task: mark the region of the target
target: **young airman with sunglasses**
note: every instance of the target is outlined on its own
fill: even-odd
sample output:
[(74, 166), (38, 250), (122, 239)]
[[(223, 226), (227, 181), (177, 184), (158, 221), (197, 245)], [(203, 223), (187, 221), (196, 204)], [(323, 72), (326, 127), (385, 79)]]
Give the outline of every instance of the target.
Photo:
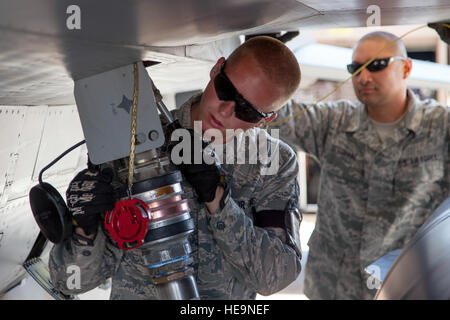
[[(343, 100), (318, 104), (310, 108), (302, 102), (290, 101), (279, 113), (280, 137), (296, 149), (300, 149), (319, 158), (321, 169), (316, 227), (309, 242), (309, 252), (305, 274), (305, 294), (312, 299), (372, 299), (377, 289), (370, 280), (364, 268), (391, 251), (402, 248), (432, 213), (439, 204), (448, 197), (450, 189), (449, 132), (449, 109), (433, 100), (421, 100), (407, 86), (407, 81), (412, 69), (412, 62), (407, 56), (404, 44), (395, 35), (384, 32), (373, 32), (360, 39), (353, 48), (352, 63), (347, 66), (348, 71), (353, 74), (353, 88), (360, 102), (354, 103)], [(378, 53), (377, 57), (362, 70), (358, 69), (371, 60)], [(293, 116), (301, 111), (305, 111), (300, 116)]]
[[(263, 175), (265, 164), (232, 164), (182, 163), (178, 167), (185, 179), (183, 183), (184, 197), (188, 198), (190, 211), (195, 227), (191, 240), (194, 274), (201, 299), (254, 299), (257, 293), (268, 295), (283, 289), (297, 278), (301, 270), (299, 232), (301, 217), (298, 205), (299, 194), (297, 181), (298, 167), (295, 153), (288, 145), (272, 137), (264, 130), (257, 127), (276, 118), (275, 111), (283, 106), (297, 89), (300, 81), (300, 68), (294, 55), (283, 43), (273, 38), (261, 36), (250, 39), (235, 50), (227, 59), (221, 57), (210, 71), (210, 80), (202, 94), (193, 97), (172, 113), (183, 128), (193, 130), (195, 121), (201, 121), (202, 130), (216, 129), (225, 133), (226, 129), (254, 130), (256, 135), (260, 131), (270, 145), (277, 145), (279, 168), (275, 174)], [(109, 183), (107, 179), (95, 178), (102, 175), (93, 173), (88, 176), (78, 174), (67, 189), (67, 198), (76, 198), (86, 179), (93, 195), (88, 202), (72, 201), (67, 203), (71, 212), (84, 212), (77, 215), (76, 237), (67, 243), (55, 245), (51, 252), (49, 265), (52, 279), (61, 291), (68, 293), (79, 293), (92, 289), (112, 276), (111, 299), (154, 299), (158, 297), (148, 269), (139, 250), (122, 250), (110, 243), (98, 224), (99, 208), (114, 207), (113, 195), (95, 194), (97, 190), (108, 190)], [(70, 275), (66, 271), (71, 264), (75, 264), (81, 269), (81, 282), (78, 290), (69, 290), (66, 285)], [(95, 230), (90, 234), (85, 234), (85, 230)]]
[(201, 121), (202, 132), (212, 129), (222, 132), (224, 144), (230, 137), (225, 131), (232, 129), (256, 136), (262, 133), (270, 145), (278, 144), (279, 170), (275, 174), (267, 175), (262, 174), (265, 166), (251, 164), (225, 163), (220, 167), (227, 184), (220, 184), (210, 169), (199, 173), (199, 166), (180, 169), (199, 197), (204, 200), (205, 208), (198, 207), (199, 249), (200, 270), (197, 280), (203, 298), (253, 299), (257, 293), (268, 295), (277, 292), (295, 280), (301, 269), (300, 260), (301, 256), (299, 234), (301, 215), (298, 206), (297, 162), (295, 154), (290, 147), (259, 128), (276, 118), (276, 111), (282, 107), (297, 89), (300, 82), (300, 69), (294, 54), (281, 42), (271, 37), (261, 36), (246, 41), (227, 58), (220, 57), (210, 72), (210, 80), (203, 92), (194, 96), (173, 113), (184, 128), (192, 129), (194, 121)]

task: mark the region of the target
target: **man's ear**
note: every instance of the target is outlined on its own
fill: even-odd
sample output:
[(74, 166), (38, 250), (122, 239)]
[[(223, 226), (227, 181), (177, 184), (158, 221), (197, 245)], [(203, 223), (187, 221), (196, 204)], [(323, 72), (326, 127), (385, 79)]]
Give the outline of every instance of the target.
[(411, 72), (412, 66), (412, 60), (408, 58), (404, 62), (404, 77), (403, 77), (404, 79), (408, 78)]
[(210, 72), (210, 79), (212, 79), (214, 78), (216, 74), (218, 74), (220, 70), (220, 68), (222, 64), (225, 60), (225, 59), (226, 58), (222, 57), (218, 59), (216, 63), (212, 68)]
[(259, 127), (263, 127), (265, 126), (272, 121), (277, 117), (277, 113), (276, 112), (274, 113), (269, 117), (262, 120), (258, 125)]

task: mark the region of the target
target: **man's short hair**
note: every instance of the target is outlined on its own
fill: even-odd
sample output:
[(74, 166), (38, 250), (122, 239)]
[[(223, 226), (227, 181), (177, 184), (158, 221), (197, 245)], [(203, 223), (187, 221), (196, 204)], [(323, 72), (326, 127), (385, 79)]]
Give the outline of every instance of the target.
[[(396, 53), (400, 56), (407, 57), (407, 51), (405, 46), (403, 42), (400, 38), (393, 34), (388, 32), (382, 31), (374, 31), (376, 32), (372, 32), (365, 35), (355, 44), (354, 49), (356, 49), (358, 45), (364, 41), (368, 40), (379, 41), (383, 41), (387, 43), (391, 43), (392, 44), (388, 45), (395, 49)], [(388, 50), (390, 49), (385, 49)]]
[(245, 55), (252, 55), (257, 63), (272, 82), (276, 83), (281, 92), (281, 96), (275, 107), (278, 109), (288, 101), (298, 88), (300, 83), (301, 75), (300, 67), (296, 58), (292, 51), (282, 42), (274, 38), (266, 36), (258, 36), (250, 39), (245, 42), (239, 47), (229, 56), (228, 61), (231, 63), (238, 60)]

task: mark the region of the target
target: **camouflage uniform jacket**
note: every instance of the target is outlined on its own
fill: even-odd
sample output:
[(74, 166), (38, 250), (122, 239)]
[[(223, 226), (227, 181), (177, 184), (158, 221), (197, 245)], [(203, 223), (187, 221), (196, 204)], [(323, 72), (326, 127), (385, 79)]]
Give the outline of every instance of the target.
[[(294, 243), (292, 235), (285, 229), (278, 227), (257, 228), (253, 222), (253, 213), (263, 210), (287, 210), (294, 211), (299, 218), (294, 222), (297, 233), (301, 221), (298, 206), (298, 186), (297, 181), (298, 167), (295, 154), (289, 146), (269, 136), (266, 131), (257, 129), (270, 141), (277, 142), (279, 146), (279, 169), (276, 175), (261, 175), (262, 166), (245, 164), (223, 165), (231, 190), (231, 194), (222, 210), (218, 210), (214, 215), (210, 215), (206, 207), (195, 200), (194, 191), (187, 183), (183, 182), (183, 187), (196, 228), (190, 239), (193, 250), (194, 266), (197, 285), (202, 299), (254, 299), (257, 293), (267, 295), (277, 292), (295, 280), (301, 271), (299, 242)], [(142, 257), (141, 249), (120, 250), (107, 241), (100, 227), (93, 246), (81, 246), (68, 239), (64, 244), (55, 245), (51, 252), (49, 263), (53, 283), (62, 291), (68, 293), (81, 293), (95, 288), (108, 278), (112, 277), (111, 299), (156, 299), (157, 295)], [(184, 128), (192, 128), (190, 113), (191, 105), (198, 96), (185, 103), (181, 108), (174, 111), (175, 116)], [(81, 282), (79, 290), (69, 290), (67, 284), (73, 274), (67, 270), (72, 265), (78, 266), (81, 271)]]
[[(280, 138), (293, 146), (317, 157), (321, 167), (316, 225), (308, 244), (310, 249), (305, 272), (305, 294), (313, 299), (372, 299), (376, 291), (376, 283), (366, 275), (364, 268), (388, 252), (403, 247), (439, 204), (447, 198), (449, 191), (449, 128), (448, 119), (449, 109), (432, 100), (421, 101), (409, 90), (407, 112), (384, 147), (381, 142), (364, 106), (360, 103), (353, 104), (344, 100), (322, 104), (308, 109), (305, 104), (292, 101), (279, 112), (279, 118), (286, 121), (275, 125), (280, 127)], [(290, 118), (302, 110), (306, 109), (302, 114)]]

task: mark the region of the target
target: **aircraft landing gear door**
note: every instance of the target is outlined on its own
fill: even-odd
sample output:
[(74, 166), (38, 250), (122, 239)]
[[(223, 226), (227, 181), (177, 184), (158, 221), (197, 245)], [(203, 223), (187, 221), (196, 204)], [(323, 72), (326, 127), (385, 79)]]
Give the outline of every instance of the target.
[[(74, 93), (82, 127), (84, 133), (89, 154), (90, 161), (95, 164), (100, 164), (129, 156), (131, 135), (130, 126), (130, 121), (133, 104), (134, 82), (133, 64), (75, 81)], [(142, 63), (138, 63), (139, 82), (136, 135), (136, 153), (142, 152), (162, 146), (164, 142), (164, 136), (157, 109), (155, 98), (152, 91), (150, 78)]]

